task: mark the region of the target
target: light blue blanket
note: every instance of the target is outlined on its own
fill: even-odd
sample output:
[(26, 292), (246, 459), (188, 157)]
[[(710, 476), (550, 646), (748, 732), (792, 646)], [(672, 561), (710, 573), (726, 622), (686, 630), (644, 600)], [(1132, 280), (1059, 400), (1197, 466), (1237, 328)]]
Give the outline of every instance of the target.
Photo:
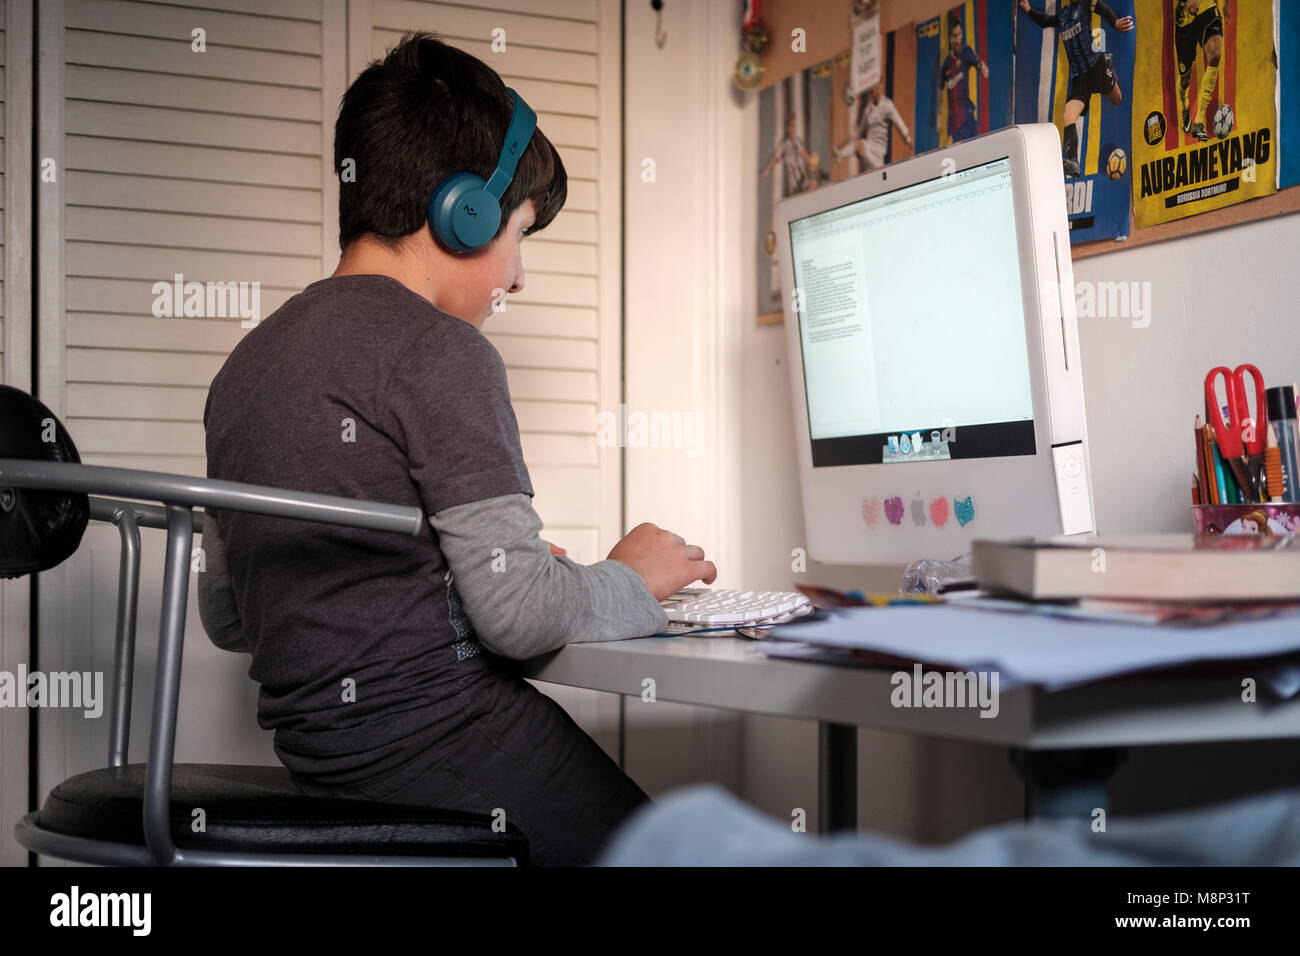
[(1109, 820), (1105, 832), (1094, 832), (1089, 823), (1057, 820), (1002, 824), (980, 830), (952, 844), (936, 847), (924, 846), (869, 832), (825, 837), (792, 831), (790, 825), (759, 813), (717, 785), (700, 785), (674, 791), (639, 811), (617, 833), (596, 863), (605, 866), (1052, 866), (1187, 865), (1243, 866), (1300, 865), (1300, 789), (1283, 790), (1206, 808), (1151, 817)]

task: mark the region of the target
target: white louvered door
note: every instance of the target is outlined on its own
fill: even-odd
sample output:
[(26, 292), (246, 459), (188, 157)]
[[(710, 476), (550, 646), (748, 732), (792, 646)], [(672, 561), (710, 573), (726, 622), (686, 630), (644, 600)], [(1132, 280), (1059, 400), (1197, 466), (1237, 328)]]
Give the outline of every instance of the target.
[[(334, 207), (326, 207), (323, 195), (329, 170), (322, 151), (332, 137), (333, 107), (324, 104), (323, 77), (342, 66), (342, 52), (325, 50), (322, 0), (187, 0), (183, 5), (121, 0), (65, 0), (62, 34), (49, 42), (62, 42), (61, 129), (42, 130), (42, 151), (61, 159), (63, 340), (42, 363), (42, 391), (71, 430), (85, 461), (204, 475), (202, 412), (207, 385), (243, 332), (239, 321), (221, 318), (154, 318), (154, 283), (182, 274), (186, 281), (259, 282), (261, 318), (324, 273), (323, 257), (333, 248)], [(204, 30), (205, 52), (192, 49), (194, 30)], [(52, 345), (53, 328), (43, 330), (43, 345)], [(58, 314), (43, 311), (43, 327)]]
[[(240, 316), (154, 317), (155, 283), (175, 281), (259, 283), (261, 319), (306, 285), (331, 272), (337, 260), (337, 196), (331, 164), (333, 118), (346, 81), (346, 0), (56, 0), (39, 4), (38, 155), (52, 160), (57, 179), (38, 189), (39, 396), (64, 420), (86, 463), (205, 475), (203, 409), (209, 383), (243, 333)], [(256, 685), (247, 678), (248, 658), (215, 650), (201, 634), (192, 575), (176, 759), (218, 762), (275, 763), (269, 735), (256, 726)], [(100, 671), (111, 676), (119, 537), (111, 526), (92, 525), (77, 556), (40, 578), (40, 669)], [(108, 701), (98, 719), (67, 709), (40, 712), (40, 797), (59, 779), (107, 762)], [(142, 761), (146, 750), (160, 600), (163, 532), (144, 529), (131, 760)]]

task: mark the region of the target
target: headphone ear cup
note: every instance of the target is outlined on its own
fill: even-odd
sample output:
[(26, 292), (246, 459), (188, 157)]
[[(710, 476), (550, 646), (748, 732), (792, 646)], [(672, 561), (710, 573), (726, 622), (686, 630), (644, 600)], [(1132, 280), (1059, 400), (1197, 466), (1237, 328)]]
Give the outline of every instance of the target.
[(480, 248), (492, 239), (499, 227), (501, 212), (497, 199), (485, 190), (486, 182), (474, 173), (462, 172), (447, 178), (435, 190), (429, 204), (427, 217), (432, 231), (437, 239), (454, 252), (465, 252)]
[(497, 199), (484, 188), (476, 190), (468, 190), (457, 199), (452, 212), (453, 225), (457, 238), (469, 249), (478, 249), (489, 243), (496, 234), (501, 218), (501, 211)]

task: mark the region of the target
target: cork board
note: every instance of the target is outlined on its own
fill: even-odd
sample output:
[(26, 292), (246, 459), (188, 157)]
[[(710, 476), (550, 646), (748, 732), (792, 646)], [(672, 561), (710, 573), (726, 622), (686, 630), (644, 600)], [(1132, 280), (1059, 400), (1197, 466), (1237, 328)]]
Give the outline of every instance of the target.
[[(767, 0), (761, 7), (761, 16), (768, 35), (768, 45), (763, 54), (765, 70), (760, 89), (816, 64), (840, 56), (847, 56), (851, 43), (851, 0)], [(953, 3), (933, 0), (881, 0), (881, 32), (887, 33), (913, 21), (923, 20), (948, 8)], [(796, 28), (805, 29), (806, 52), (795, 53), (791, 49), (791, 33)]]
[(1075, 260), (1193, 234), (1242, 224), (1284, 214), (1300, 212), (1300, 187), (1290, 187), (1267, 196), (1185, 219), (1140, 229), (1132, 229), (1130, 213), (1130, 236), (1123, 240), (1104, 240), (1071, 245), (1071, 258)]
[[(851, 0), (766, 0), (761, 13), (770, 39), (764, 54), (765, 71), (761, 87), (766, 87), (785, 77), (824, 60), (847, 57), (851, 39)], [(1300, 186), (1283, 189), (1272, 195), (1185, 219), (1137, 230), (1130, 227), (1130, 236), (1123, 240), (1102, 240), (1071, 245), (1071, 258), (1080, 259), (1188, 235), (1243, 224), (1275, 216), (1300, 212)], [(882, 35), (949, 10), (956, 0), (880, 0)], [(807, 52), (791, 52), (791, 31), (798, 26), (806, 31)], [(779, 324), (784, 320), (781, 312), (759, 315), (758, 324)], [(910, 155), (895, 133), (895, 160)], [(836, 168), (836, 180), (845, 175)]]

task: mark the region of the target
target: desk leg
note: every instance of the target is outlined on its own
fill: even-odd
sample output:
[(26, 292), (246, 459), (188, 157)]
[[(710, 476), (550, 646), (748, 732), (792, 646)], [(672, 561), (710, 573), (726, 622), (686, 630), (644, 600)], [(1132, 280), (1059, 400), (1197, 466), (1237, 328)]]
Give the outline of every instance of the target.
[(1010, 748), (1009, 759), (1025, 781), (1025, 820), (1040, 818), (1070, 818), (1091, 821), (1094, 810), (1100, 808), (1110, 815), (1109, 784), (1115, 770), (1126, 756), (1125, 748), (1108, 748), (1039, 751)]
[(857, 730), (856, 726), (819, 721), (819, 833), (857, 829)]

